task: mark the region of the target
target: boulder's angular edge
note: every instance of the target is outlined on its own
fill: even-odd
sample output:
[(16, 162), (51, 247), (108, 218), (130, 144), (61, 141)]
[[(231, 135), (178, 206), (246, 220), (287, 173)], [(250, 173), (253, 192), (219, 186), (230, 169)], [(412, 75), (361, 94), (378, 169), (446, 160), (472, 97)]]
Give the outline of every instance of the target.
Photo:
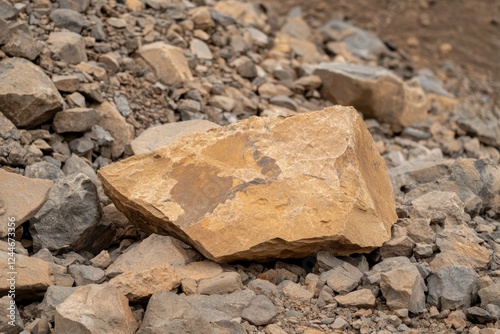
[(204, 133), (185, 136), (170, 145), (153, 152), (132, 157), (102, 168), (98, 173), (107, 195), (124, 214), (139, 227), (147, 232), (172, 235), (190, 244), (207, 257), (218, 262), (228, 262), (238, 260), (264, 260), (307, 256), (325, 248), (339, 254), (368, 252), (380, 246), (390, 238), (391, 227), (397, 220), (394, 200), (385, 162), (375, 148), (373, 140), (362, 119), (353, 108), (336, 106), (316, 112), (300, 114), (288, 117), (253, 118)]

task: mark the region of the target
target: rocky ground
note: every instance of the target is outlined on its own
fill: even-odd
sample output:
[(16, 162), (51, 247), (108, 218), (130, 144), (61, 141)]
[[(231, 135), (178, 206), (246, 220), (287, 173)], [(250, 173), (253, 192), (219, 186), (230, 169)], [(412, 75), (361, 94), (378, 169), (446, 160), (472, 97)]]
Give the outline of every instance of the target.
[[(339, 18), (322, 23), (304, 19), (300, 8), (293, 7), (285, 16), (270, 15), (267, 6), (243, 1), (130, 0), (126, 1), (60, 0), (12, 1), (0, 0), (0, 268), (0, 333), (344, 333), (500, 333), (500, 108), (495, 102), (488, 81), (471, 79), (457, 62), (433, 70), (417, 67), (403, 49)], [(357, 203), (363, 208), (363, 217), (382, 222), (377, 234), (354, 225), (357, 216), (349, 216), (350, 225), (336, 221), (336, 235), (324, 235), (321, 227), (296, 223), (285, 239), (263, 218), (262, 230), (229, 230), (224, 242), (185, 221), (216, 225), (249, 212), (236, 191), (225, 203), (235, 203), (232, 211), (215, 211), (205, 199), (217, 196), (223, 179), (231, 187), (255, 174), (233, 174), (222, 167), (241, 163), (235, 160), (241, 148), (234, 133), (249, 137), (262, 153), (242, 157), (264, 176), (244, 185), (251, 199), (257, 188), (274, 195), (272, 183), (287, 174), (299, 178), (303, 168), (314, 170), (313, 181), (289, 178), (286, 191), (276, 192), (284, 204), (274, 210), (308, 209), (305, 215), (325, 225), (346, 207), (309, 194), (331, 180), (321, 166), (308, 162), (339, 157), (334, 164), (346, 173), (335, 178), (347, 194), (342, 203)], [(200, 148), (214, 148), (203, 156), (212, 170), (196, 170)], [(356, 107), (364, 121), (351, 109), (335, 108), (331, 112), (311, 113), (336, 104)], [(158, 186), (171, 188), (168, 201), (153, 190)], [(176, 193), (170, 181), (183, 179), (188, 186)], [(153, 159), (148, 174), (132, 169)], [(367, 170), (381, 155), (387, 167), (374, 163), (375, 175)], [(230, 241), (242, 237), (255, 240), (255, 245)], [(290, 201), (295, 193), (304, 195), (299, 202)], [(205, 197), (200, 199), (195, 189), (205, 190)], [(168, 166), (168, 180), (160, 167)], [(188, 213), (179, 215), (178, 204)], [(136, 155), (122, 164), (114, 162)], [(349, 144), (339, 145), (343, 135)], [(334, 239), (335, 247), (324, 247)], [(169, 148), (150, 153), (167, 144)], [(252, 116), (260, 119), (240, 122)]]

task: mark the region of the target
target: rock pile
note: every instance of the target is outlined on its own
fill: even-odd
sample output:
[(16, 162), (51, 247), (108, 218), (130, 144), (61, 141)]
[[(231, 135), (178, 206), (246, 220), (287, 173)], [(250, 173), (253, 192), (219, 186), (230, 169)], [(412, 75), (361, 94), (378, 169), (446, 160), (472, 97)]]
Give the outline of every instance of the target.
[[(414, 69), (402, 50), (338, 18), (323, 24), (303, 18), (299, 8), (292, 9), (287, 17), (275, 17), (265, 8), (243, 0), (197, 1), (134, 0), (101, 2), (81, 0), (0, 1), (0, 293), (0, 332), (11, 333), (341, 333), (454, 332), (487, 334), (500, 332), (500, 112), (481, 85), (472, 84), (453, 64), (436, 72)], [(9, 275), (12, 253), (16, 254), (15, 308), (11, 306)]]

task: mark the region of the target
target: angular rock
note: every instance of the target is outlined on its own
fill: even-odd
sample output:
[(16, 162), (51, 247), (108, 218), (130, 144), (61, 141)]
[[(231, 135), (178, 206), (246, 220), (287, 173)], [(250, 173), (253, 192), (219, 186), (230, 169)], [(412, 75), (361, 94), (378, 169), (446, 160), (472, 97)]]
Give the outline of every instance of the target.
[[(99, 174), (107, 195), (114, 201), (115, 206), (145, 231), (171, 233), (193, 245), (207, 257), (215, 261), (260, 260), (282, 257), (298, 257), (311, 254), (336, 244), (335, 253), (342, 254), (371, 251), (390, 238), (390, 227), (396, 220), (395, 206), (385, 164), (377, 151), (365, 125), (353, 108), (333, 107), (323, 111), (288, 117), (253, 118), (206, 133), (186, 136), (166, 147), (146, 155), (136, 156), (100, 169)], [(134, 183), (127, 181), (133, 176)], [(308, 226), (305, 230), (298, 226)]]
[(209, 29), (215, 27), (215, 24), (212, 18), (209, 7), (205, 6), (198, 6), (200, 7), (196, 7), (189, 10), (189, 15), (192, 20), (193, 20), (196, 29), (208, 30)]
[(92, 284), (84, 286), (78, 288), (60, 304), (56, 307), (55, 322), (55, 333), (87, 333), (134, 334), (138, 327), (138, 324), (133, 315), (128, 305), (128, 300), (115, 288), (109, 284), (97, 285)]
[(192, 74), (189, 68), (188, 63), (181, 48), (167, 44), (163, 42), (155, 42), (155, 43), (144, 45), (137, 51), (138, 55), (155, 71), (156, 75), (164, 84), (169, 85), (177, 84), (192, 80), (193, 79)]
[(395, 258), (389, 258), (374, 266), (373, 270), (380, 272), (380, 287), (383, 295), (387, 302), (387, 306), (393, 310), (406, 308), (411, 312), (416, 314), (423, 312), (425, 305), (425, 294), (426, 288), (425, 283), (417, 267), (404, 257), (399, 257)]
[(17, 334), (23, 331), (24, 325), (18, 309), (15, 302), (15, 298), (12, 298), (8, 296), (3, 296), (0, 300), (0, 333), (7, 334)]
[[(114, 277), (120, 274), (130, 272), (136, 272), (157, 267), (172, 265), (184, 265), (194, 261), (198, 256), (189, 247), (180, 241), (170, 237), (153, 234), (128, 251), (117, 258), (112, 265), (107, 268), (106, 273), (107, 277)], [(158, 254), (164, 254), (159, 257)]]
[(321, 91), (322, 97), (340, 105), (353, 106), (361, 112), (368, 118), (374, 118), (381, 122), (389, 123), (394, 131), (399, 131), (404, 127), (424, 121), (427, 117), (429, 102), (421, 87), (417, 85), (411, 85), (404, 82), (392, 72), (383, 68), (341, 63), (321, 63), (313, 73), (321, 77), (323, 84)]
[(328, 286), (334, 291), (338, 293), (346, 293), (350, 292), (356, 288), (360, 282), (363, 275), (361, 271), (357, 268), (346, 262), (342, 261), (341, 265), (335, 267), (335, 268), (321, 274), (320, 279), (325, 279)]
[[(225, 295), (214, 295), (210, 296), (202, 295), (195, 295), (185, 296), (165, 291), (161, 291), (154, 294), (149, 301), (145, 315), (137, 334), (165, 334), (188, 333), (220, 333), (216, 330), (220, 324), (231, 322), (236, 318), (241, 317), (243, 309), (247, 308), (255, 296), (253, 292), (248, 290), (244, 290)], [(241, 327), (239, 327), (240, 331), (230, 332), (231, 333), (241, 333)]]
[(61, 8), (54, 10), (50, 15), (50, 19), (54, 22), (54, 26), (66, 29), (72, 32), (79, 34), (83, 28), (85, 24), (85, 17), (76, 11), (69, 9)]
[(54, 129), (57, 133), (74, 132), (86, 132), (92, 128), (97, 122), (98, 124), (99, 117), (98, 113), (94, 109), (88, 108), (75, 108), (63, 110), (57, 113), (54, 118)]
[(57, 2), (61, 8), (69, 9), (82, 13), (86, 12), (90, 4), (90, 0), (57, 0)]
[(30, 231), (33, 238), (33, 246), (36, 251), (42, 248), (47, 248), (52, 251), (69, 248), (76, 251), (84, 249), (96, 238), (100, 235), (100, 231), (94, 229), (101, 217), (102, 211), (97, 193), (96, 187), (86, 175), (82, 174), (73, 174), (64, 178), (58, 179), (50, 191), (48, 200), (31, 220)]
[(246, 320), (250, 323), (256, 326), (263, 326), (272, 323), (277, 314), (277, 309), (273, 303), (268, 297), (260, 295), (256, 295), (251, 301), (247, 308), (242, 310), (242, 318)]
[(59, 286), (56, 285), (48, 287), (48, 288), (41, 303), (37, 305), (37, 308), (45, 318), (52, 322), (54, 320), (55, 312), (55, 308), (61, 303), (70, 295), (77, 289), (75, 287), (71, 287)]
[(54, 54), (61, 60), (70, 64), (78, 64), (81, 62), (87, 62), (87, 55), (85, 49), (85, 45), (84, 40), (82, 36), (76, 33), (72, 32), (62, 31), (64, 32), (52, 32), (49, 36), (47, 41), (48, 45), (50, 51)]
[(231, 293), (238, 290), (241, 290), (243, 286), (241, 280), (241, 276), (236, 272), (227, 272), (212, 278), (200, 281), (197, 290), (197, 294), (207, 295), (216, 294), (224, 294)]
[(26, 167), (25, 172), (25, 176), (27, 177), (41, 179), (55, 180), (59, 178), (64, 177), (64, 173), (62, 172), (60, 168), (52, 163), (45, 161), (37, 162)]
[(34, 127), (43, 123), (51, 119), (57, 111), (61, 110), (63, 106), (63, 99), (52, 82), (43, 71), (42, 69), (29, 61), (21, 58), (9, 58), (0, 62), (0, 112), (2, 113), (19, 128)]
[(478, 307), (471, 307), (465, 310), (465, 314), (468, 320), (475, 323), (484, 323), (491, 322), (495, 320), (488, 311), (482, 308)]
[(91, 266), (85, 265), (73, 264), (68, 267), (68, 270), (72, 277), (74, 278), (76, 286), (79, 286), (93, 284), (99, 284), (105, 280), (105, 274), (102, 269)]
[(427, 300), (429, 304), (436, 306), (442, 310), (446, 309), (453, 310), (465, 307), (470, 307), (474, 302), (477, 297), (477, 293), (478, 287), (477, 282), (478, 276), (472, 268), (464, 266), (448, 266), (439, 269), (437, 272), (433, 273), (427, 278), (428, 286), (428, 296)]
[(314, 292), (307, 290), (299, 284), (298, 284), (288, 280), (284, 281), (278, 286), (284, 295), (292, 299), (296, 299), (304, 301), (308, 301), (314, 296)]
[(172, 143), (182, 136), (194, 133), (202, 133), (215, 128), (219, 128), (219, 125), (206, 120), (191, 120), (187, 121), (173, 123), (169, 123), (159, 126), (150, 127), (131, 142), (131, 147), (134, 153), (137, 154), (150, 153), (164, 146), (166, 146)]
[[(55, 284), (55, 274), (60, 273), (64, 273), (65, 267), (58, 266), (40, 259), (23, 255), (17, 254), (16, 257), (15, 269), (17, 273), (15, 283), (15, 293), (16, 301), (29, 300), (39, 297), (46, 291), (48, 287)], [(7, 252), (0, 251), (0, 271), (0, 294), (7, 295), (10, 290), (10, 283), (7, 279), (11, 277), (8, 261), (9, 256)]]
[(342, 42), (351, 54), (366, 61), (375, 60), (383, 53), (387, 51), (387, 47), (385, 46), (384, 42), (372, 33), (354, 26), (346, 22), (338, 20), (331, 20), (321, 29), (321, 33), (327, 38)]
[(485, 307), (489, 304), (500, 306), (500, 283), (496, 283), (484, 288), (480, 289), (478, 293), (479, 296), (481, 301), (481, 307)]
[(157, 266), (140, 271), (133, 271), (122, 273), (108, 282), (115, 287), (132, 302), (139, 302), (148, 298), (156, 292), (159, 291), (169, 291), (179, 286), (181, 282), (181, 278), (176, 271), (171, 265), (165, 265), (161, 266)]
[(13, 19), (17, 17), (19, 13), (19, 10), (17, 9), (7, 1), (3, 0), (0, 0), (0, 19), (3, 19), (8, 20)]
[(370, 289), (361, 289), (356, 291), (348, 293), (349, 294), (334, 297), (335, 301), (341, 305), (347, 307), (370, 308), (374, 307), (376, 302), (376, 298), (375, 297)]
[(108, 102), (104, 102), (96, 106), (93, 106), (99, 115), (99, 120), (98, 125), (110, 133), (114, 139), (111, 145), (111, 157), (109, 158), (115, 159), (121, 156), (125, 150), (125, 147), (130, 144), (130, 143), (134, 137), (134, 127), (126, 122), (126, 120), (119, 112), (114, 104)]
[(232, 0), (227, 1), (223, 1), (217, 2), (213, 8), (216, 11), (222, 14), (229, 16), (237, 22), (241, 22), (247, 25), (252, 25), (258, 28), (264, 26), (265, 22), (265, 15), (261, 14), (254, 6), (253, 4)]
[(5, 238), (9, 232), (7, 220), (12, 217), (14, 220), (14, 228), (18, 227), (33, 217), (44, 204), (47, 201), (53, 182), (48, 180), (43, 180), (33, 179), (26, 177), (0, 169), (0, 183), (2, 186), (2, 192), (0, 192), (0, 218), (6, 222), (0, 225), (0, 238)]
[(193, 54), (197, 56), (198, 59), (210, 60), (213, 59), (212, 53), (211, 53), (210, 49), (206, 43), (199, 39), (195, 38), (193, 38), (190, 44), (190, 49)]

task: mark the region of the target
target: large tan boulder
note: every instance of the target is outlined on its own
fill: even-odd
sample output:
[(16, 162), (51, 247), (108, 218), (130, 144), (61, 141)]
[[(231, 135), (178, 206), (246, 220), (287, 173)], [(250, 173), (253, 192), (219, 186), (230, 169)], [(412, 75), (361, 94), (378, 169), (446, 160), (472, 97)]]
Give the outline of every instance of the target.
[(133, 157), (105, 167), (99, 172), (105, 191), (120, 211), (141, 228), (150, 232), (173, 235), (192, 245), (207, 257), (215, 261), (256, 260), (306, 256), (326, 248), (337, 254), (371, 251), (389, 239), (391, 226), (396, 220), (395, 205), (385, 163), (378, 153), (364, 122), (353, 108), (336, 106), (320, 111), (285, 117), (252, 118), (208, 132), (184, 136), (170, 145), (148, 154)]
[(403, 128), (426, 120), (430, 105), (426, 94), (417, 82), (405, 82), (389, 70), (379, 67), (341, 63), (321, 63), (313, 73), (321, 77), (323, 84), (321, 92), (322, 97), (340, 105), (353, 106), (369, 118), (374, 118), (382, 122), (390, 124), (393, 130), (399, 131)]

